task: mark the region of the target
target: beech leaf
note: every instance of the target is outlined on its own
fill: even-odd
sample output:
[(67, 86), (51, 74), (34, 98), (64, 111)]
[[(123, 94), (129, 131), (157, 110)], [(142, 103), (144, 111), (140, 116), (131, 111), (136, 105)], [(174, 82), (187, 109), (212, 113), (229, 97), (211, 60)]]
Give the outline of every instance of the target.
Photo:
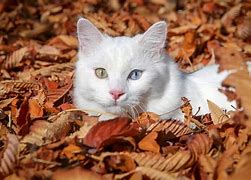
[(215, 125), (224, 123), (225, 121), (229, 120), (229, 117), (228, 116), (224, 111), (211, 101), (209, 100), (207, 100), (209, 111), (210, 109), (212, 120)]
[(138, 126), (134, 123), (130, 123), (130, 120), (127, 118), (120, 117), (112, 120), (104, 121), (98, 123), (91, 128), (88, 133), (85, 137), (83, 143), (88, 146), (98, 148), (100, 148), (104, 142), (113, 137), (120, 136), (134, 136), (138, 134), (139, 132)]

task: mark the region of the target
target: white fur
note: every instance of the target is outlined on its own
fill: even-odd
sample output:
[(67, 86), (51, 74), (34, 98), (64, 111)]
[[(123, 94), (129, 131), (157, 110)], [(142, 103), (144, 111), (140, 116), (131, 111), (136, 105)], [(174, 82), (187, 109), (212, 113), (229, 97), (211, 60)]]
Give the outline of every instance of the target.
[[(91, 109), (102, 112), (109, 112), (118, 115), (127, 115), (126, 111), (133, 116), (137, 116), (139, 112), (146, 111), (154, 112), (158, 114), (163, 118), (177, 118), (182, 120), (182, 114), (179, 107), (182, 104), (181, 97), (186, 97), (191, 100), (194, 113), (200, 108), (199, 114), (203, 114), (208, 112), (206, 100), (209, 99), (221, 107), (229, 110), (234, 103), (228, 102), (226, 96), (218, 91), (221, 86), (222, 80), (227, 76), (228, 72), (217, 73), (218, 66), (214, 65), (210, 66), (191, 74), (185, 74), (180, 71), (177, 66), (164, 51), (167, 30), (167, 26), (165, 22), (161, 21), (153, 25), (143, 34), (132, 37), (111, 37), (100, 33), (95, 26), (91, 24), (88, 20), (81, 18), (78, 22), (77, 26), (79, 43), (80, 45), (76, 67), (74, 94), (74, 102), (78, 108), (87, 109)], [(116, 105), (109, 91), (116, 88), (123, 89), (125, 94), (120, 97)], [(128, 80), (128, 74), (135, 69), (143, 70), (142, 78), (136, 80)], [(104, 79), (100, 79), (95, 76), (95, 68), (105, 68), (108, 74), (108, 78)]]

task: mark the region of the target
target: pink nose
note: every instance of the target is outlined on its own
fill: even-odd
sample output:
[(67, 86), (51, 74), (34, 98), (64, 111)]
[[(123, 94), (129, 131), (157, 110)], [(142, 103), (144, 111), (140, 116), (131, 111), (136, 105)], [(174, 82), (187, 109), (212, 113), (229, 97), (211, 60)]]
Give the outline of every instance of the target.
[(111, 90), (109, 93), (112, 95), (114, 100), (120, 99), (118, 98), (124, 94), (125, 93), (121, 90), (120, 90), (114, 89), (116, 90)]

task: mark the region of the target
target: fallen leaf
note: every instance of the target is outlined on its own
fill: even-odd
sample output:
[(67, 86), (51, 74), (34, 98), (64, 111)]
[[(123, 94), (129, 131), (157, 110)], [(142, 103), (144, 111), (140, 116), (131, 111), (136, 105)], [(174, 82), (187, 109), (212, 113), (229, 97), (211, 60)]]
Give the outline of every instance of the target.
[(79, 167), (75, 167), (77, 168), (69, 169), (60, 169), (55, 172), (52, 177), (52, 180), (61, 180), (62, 178), (62, 177), (66, 180), (82, 180), (83, 178), (88, 180), (106, 180), (102, 176), (97, 174), (92, 171), (86, 170)]
[(156, 140), (158, 136), (158, 133), (154, 131), (152, 131), (139, 142), (138, 145), (141, 150), (150, 151), (155, 153), (159, 153), (160, 151), (160, 147), (158, 143), (157, 144)]
[(4, 64), (3, 63), (4, 68), (9, 69), (16, 67), (18, 67), (22, 65), (20, 64), (22, 60), (26, 53), (27, 54), (29, 50), (27, 47), (22, 47), (24, 48), (21, 48), (17, 50), (14, 52), (9, 56), (8, 57)]
[(0, 171), (0, 175), (6, 176), (13, 172), (13, 168), (16, 166), (17, 160), (19, 141), (16, 135), (12, 134), (7, 134), (7, 141), (5, 146), (6, 146), (4, 150), (1, 158)]
[(42, 117), (44, 113), (44, 109), (40, 103), (39, 103), (37, 99), (32, 99), (34, 98), (28, 100), (29, 106), (29, 112), (31, 117), (33, 118)]
[(97, 148), (99, 149), (105, 141), (106, 141), (110, 138), (118, 136), (134, 136), (138, 134), (139, 132), (138, 125), (137, 127), (135, 123), (130, 123), (130, 120), (127, 118), (120, 117), (112, 120), (104, 121), (98, 123), (91, 128), (88, 133), (85, 137), (83, 143), (88, 146)]
[(207, 99), (208, 107), (211, 113), (211, 117), (214, 124), (214, 125), (221, 124), (225, 122), (231, 118), (227, 115), (227, 113), (225, 112), (215, 104), (212, 101), (208, 100)]

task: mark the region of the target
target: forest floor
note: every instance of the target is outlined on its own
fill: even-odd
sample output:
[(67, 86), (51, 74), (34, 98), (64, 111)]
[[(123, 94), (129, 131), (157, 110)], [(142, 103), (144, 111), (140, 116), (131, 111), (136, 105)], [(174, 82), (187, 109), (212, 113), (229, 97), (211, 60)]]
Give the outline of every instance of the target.
[[(66, 179), (249, 179), (251, 172), (251, 79), (246, 62), (251, 60), (251, 2), (247, 0), (242, 1), (236, 0), (203, 0), (186, 0), (182, 1), (168, 0), (106, 0), (39, 0), (35, 1), (25, 0), (1, 0), (0, 6), (0, 179)], [(97, 26), (101, 31), (113, 36), (118, 36), (122, 35), (131, 36), (144, 32), (151, 24), (160, 20), (166, 20), (169, 24), (168, 28), (167, 51), (179, 65), (182, 70), (188, 73), (195, 71), (209, 64), (218, 63), (220, 66), (219, 70), (236, 70), (224, 80), (222, 91), (231, 99), (235, 99), (239, 106), (236, 111), (224, 112), (216, 105), (209, 101), (210, 114), (198, 117), (192, 115), (192, 107), (187, 99), (183, 98), (184, 123), (174, 120), (160, 121), (157, 114), (144, 112), (136, 120), (122, 117), (103, 122), (98, 121), (100, 114), (76, 109), (72, 103), (72, 88), (78, 43), (76, 37), (76, 22), (80, 16), (87, 18)], [(191, 122), (196, 128), (190, 130)]]

